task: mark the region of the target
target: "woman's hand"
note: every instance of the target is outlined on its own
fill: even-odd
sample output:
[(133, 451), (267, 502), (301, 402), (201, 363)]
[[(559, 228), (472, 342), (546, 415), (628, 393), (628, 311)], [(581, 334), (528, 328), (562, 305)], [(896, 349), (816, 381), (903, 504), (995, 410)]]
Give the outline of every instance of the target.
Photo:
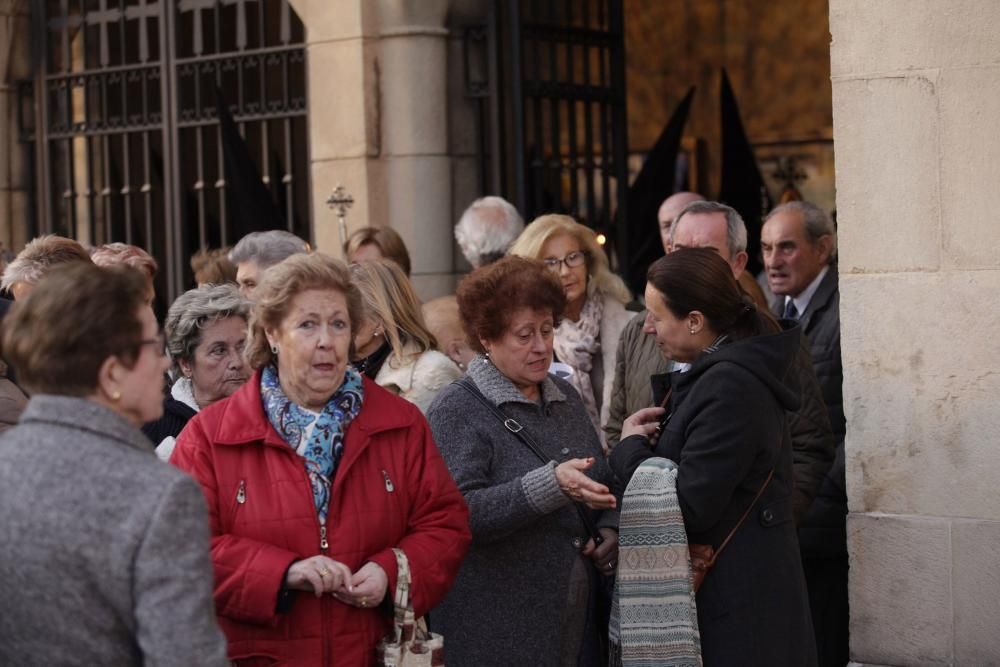
[(325, 593), (353, 593), (352, 574), (347, 566), (326, 556), (319, 555), (298, 561), (292, 564), (286, 575), (286, 585), (289, 589), (313, 592), (318, 598)]
[(584, 503), (592, 509), (599, 510), (614, 508), (616, 504), (616, 498), (610, 491), (608, 487), (589, 478), (584, 472), (592, 466), (595, 458), (591, 457), (586, 459), (572, 459), (559, 464), (555, 469), (556, 478), (562, 491), (570, 498), (575, 501)]
[(603, 527), (598, 530), (604, 540), (600, 545), (595, 545), (593, 538), (588, 541), (581, 553), (585, 556), (589, 556), (594, 562), (597, 569), (602, 573), (606, 575), (614, 574), (616, 570), (618, 554), (618, 532), (611, 528)]
[(665, 411), (663, 407), (650, 407), (639, 410), (624, 420), (620, 436), (621, 440), (633, 435), (640, 435), (648, 440), (654, 434)]
[(347, 604), (362, 608), (379, 606), (385, 597), (388, 585), (388, 576), (379, 564), (369, 562), (364, 565), (351, 577), (350, 582), (353, 589), (349, 592), (338, 592), (334, 594), (337, 599)]

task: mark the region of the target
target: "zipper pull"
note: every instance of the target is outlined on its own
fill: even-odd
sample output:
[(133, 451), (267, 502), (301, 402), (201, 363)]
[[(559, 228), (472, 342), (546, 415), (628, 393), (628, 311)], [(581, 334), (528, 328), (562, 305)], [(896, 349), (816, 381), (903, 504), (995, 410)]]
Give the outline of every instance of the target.
[(382, 472), (384, 478), (385, 486), (387, 492), (394, 492), (395, 488), (393, 483), (388, 474), (386, 470), (383, 469)]
[(327, 529), (325, 525), (320, 526), (320, 546), (321, 550), (327, 550), (329, 546), (327, 539)]
[(242, 504), (246, 503), (246, 495), (245, 480), (241, 480), (237, 491), (236, 498), (237, 503)]

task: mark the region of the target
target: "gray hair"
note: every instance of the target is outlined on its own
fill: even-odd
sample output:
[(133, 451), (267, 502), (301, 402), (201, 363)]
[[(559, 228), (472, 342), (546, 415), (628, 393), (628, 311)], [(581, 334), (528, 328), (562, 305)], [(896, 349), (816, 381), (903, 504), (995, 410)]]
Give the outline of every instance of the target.
[(281, 230), (270, 230), (272, 231), (255, 232), (245, 235), (233, 248), (229, 254), (229, 259), (235, 266), (247, 262), (253, 262), (262, 270), (274, 265), (295, 254), (310, 252), (310, 247), (308, 243), (292, 233)]
[(836, 228), (830, 216), (822, 209), (814, 204), (803, 201), (793, 201), (778, 206), (771, 211), (764, 220), (765, 223), (777, 214), (788, 211), (793, 211), (799, 214), (803, 222), (806, 236), (811, 244), (816, 245), (823, 236), (830, 236), (832, 240), (831, 251), (828, 260), (828, 264), (832, 264), (836, 261), (837, 253), (837, 233)]
[(170, 307), (164, 325), (164, 333), (168, 352), (173, 363), (173, 372), (180, 374), (179, 360), (191, 361), (195, 349), (201, 341), (201, 332), (208, 326), (217, 321), (236, 316), (247, 320), (251, 309), (251, 303), (242, 297), (236, 285), (229, 283), (205, 285), (188, 291), (179, 296)]
[(747, 250), (747, 229), (744, 221), (738, 212), (730, 206), (714, 201), (695, 201), (685, 207), (675, 219), (670, 231), (670, 240), (672, 245), (680, 221), (686, 214), (701, 214), (724, 213), (727, 227), (727, 245), (732, 259), (739, 253)]
[(475, 200), (463, 213), (455, 227), (455, 237), (465, 257), (473, 267), (478, 267), (502, 257), (524, 229), (524, 222), (516, 208), (503, 198), (495, 196), (487, 196)]

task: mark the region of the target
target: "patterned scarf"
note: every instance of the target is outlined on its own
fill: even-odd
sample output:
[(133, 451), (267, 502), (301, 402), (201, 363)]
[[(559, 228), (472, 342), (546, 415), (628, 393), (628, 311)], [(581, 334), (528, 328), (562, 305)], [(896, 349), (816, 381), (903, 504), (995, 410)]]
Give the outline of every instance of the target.
[(320, 413), (315, 413), (305, 409), (290, 400), (280, 386), (277, 370), (272, 364), (264, 368), (261, 378), (261, 393), (264, 410), (271, 424), (281, 436), (303, 459), (310, 480), (317, 514), (321, 524), (325, 526), (332, 483), (344, 450), (344, 436), (348, 426), (361, 410), (363, 399), (362, 378), (351, 366), (347, 369), (344, 381)]
[(619, 564), (609, 626), (611, 667), (649, 667), (668, 664), (674, 667), (700, 667), (702, 663), (699, 632), (686, 533), (676, 491), (677, 465), (666, 458), (655, 457), (646, 460), (635, 472), (627, 487), (622, 503), (619, 539)]
[[(554, 348), (558, 360), (574, 368), (574, 374), (568, 379), (580, 394), (597, 434), (601, 437), (602, 445), (606, 446), (595, 395), (590, 374), (593, 368), (593, 356), (600, 351), (599, 335), (604, 306), (603, 296), (596, 291), (587, 298), (577, 323), (564, 318), (559, 327), (555, 329)], [(604, 373), (612, 373), (614, 369), (604, 369)]]

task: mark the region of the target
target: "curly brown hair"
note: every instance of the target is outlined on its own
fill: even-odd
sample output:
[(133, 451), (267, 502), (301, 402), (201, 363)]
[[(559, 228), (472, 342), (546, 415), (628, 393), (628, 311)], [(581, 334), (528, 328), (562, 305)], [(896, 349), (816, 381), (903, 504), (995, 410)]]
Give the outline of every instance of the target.
[(509, 326), (512, 314), (523, 308), (552, 313), (555, 324), (559, 325), (565, 306), (565, 296), (556, 275), (547, 269), (541, 261), (515, 256), (508, 256), (496, 262), (477, 269), (464, 278), (459, 284), (456, 295), (462, 322), (470, 347), (479, 352), (485, 352), (481, 340), (493, 341), (501, 338)]

